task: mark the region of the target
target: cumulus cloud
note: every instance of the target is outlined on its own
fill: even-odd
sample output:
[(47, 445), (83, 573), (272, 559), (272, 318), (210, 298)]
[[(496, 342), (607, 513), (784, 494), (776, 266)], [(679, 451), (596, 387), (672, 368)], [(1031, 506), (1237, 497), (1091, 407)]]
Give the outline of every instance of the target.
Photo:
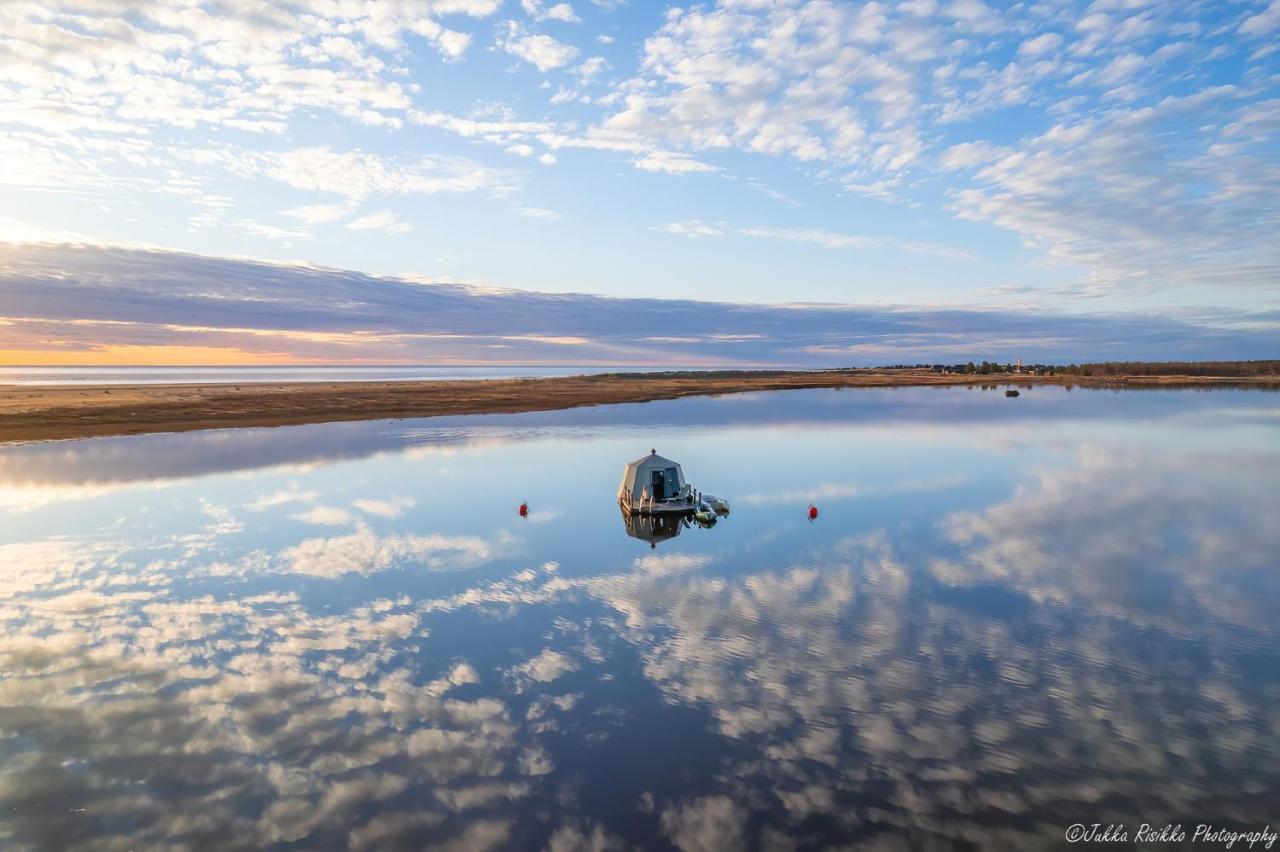
[(497, 44), (503, 50), (533, 65), (542, 73), (568, 65), (580, 53), (575, 46), (560, 41), (546, 34), (530, 34), (516, 22), (508, 21), (498, 38)]
[(547, 3), (542, 0), (521, 0), (521, 5), (526, 14), (534, 21), (554, 20), (564, 23), (581, 23), (581, 19), (575, 12), (571, 4), (564, 2)]

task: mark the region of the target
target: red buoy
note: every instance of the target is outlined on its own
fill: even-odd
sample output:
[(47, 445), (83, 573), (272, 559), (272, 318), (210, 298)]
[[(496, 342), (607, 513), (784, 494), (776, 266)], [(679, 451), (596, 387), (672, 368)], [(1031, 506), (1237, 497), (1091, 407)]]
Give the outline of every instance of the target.
[(529, 511), (527, 503), (522, 503), (519, 507), (519, 515), (522, 517), (527, 517)]
[(815, 520), (818, 516), (819, 512), (818, 508), (814, 505), (810, 504), (808, 508), (808, 517), (810, 521)]

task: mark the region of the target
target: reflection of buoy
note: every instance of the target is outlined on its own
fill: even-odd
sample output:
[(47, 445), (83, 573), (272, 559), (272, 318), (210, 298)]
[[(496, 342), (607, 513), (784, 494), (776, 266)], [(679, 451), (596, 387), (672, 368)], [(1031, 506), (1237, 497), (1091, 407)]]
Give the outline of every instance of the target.
[(819, 513), (818, 509), (814, 504), (810, 504), (808, 508), (808, 517), (811, 521), (817, 518)]
[(527, 503), (522, 503), (519, 507), (519, 515), (522, 517), (527, 517), (529, 511)]

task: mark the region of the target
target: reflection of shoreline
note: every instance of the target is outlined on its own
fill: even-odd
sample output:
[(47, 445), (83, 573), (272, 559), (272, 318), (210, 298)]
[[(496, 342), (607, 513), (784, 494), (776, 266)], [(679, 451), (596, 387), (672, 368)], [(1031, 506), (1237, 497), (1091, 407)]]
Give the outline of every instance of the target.
[(843, 371), (726, 371), (608, 374), (530, 379), (252, 384), (77, 386), (42, 386), (0, 387), (0, 441), (32, 441), (162, 432), (454, 415), (530, 412), (755, 391), (865, 387), (1049, 385), (1116, 388), (1244, 387), (1276, 390), (1280, 378), (1272, 376), (1233, 378), (1162, 376), (1097, 379), (1014, 375), (978, 377), (935, 373), (927, 370), (851, 370)]
[[(909, 428), (933, 429), (944, 415), (948, 435), (958, 427), (989, 427), (999, 424), (1001, 436), (1017, 425), (1057, 421), (1154, 420), (1208, 415), (1218, 422), (1257, 418), (1273, 423), (1274, 411), (1267, 396), (1220, 390), (1194, 394), (1115, 394), (1095, 390), (1070, 392), (1056, 387), (1036, 388), (1013, 404), (974, 387), (818, 389), (707, 397), (511, 414), (476, 415), (399, 421), (360, 421), (308, 424), (272, 429), (242, 428), (0, 445), (0, 506), (6, 505), (2, 493), (56, 488), (98, 491), (131, 483), (171, 482), (194, 476), (289, 467), (303, 469), (317, 465), (375, 457), (387, 453), (450, 453), (483, 444), (493, 445), (557, 435), (604, 435), (614, 430), (709, 429), (719, 433), (746, 428), (784, 429), (789, 433), (838, 425), (887, 430), (900, 437)], [(913, 433), (913, 440), (928, 440), (923, 434)]]

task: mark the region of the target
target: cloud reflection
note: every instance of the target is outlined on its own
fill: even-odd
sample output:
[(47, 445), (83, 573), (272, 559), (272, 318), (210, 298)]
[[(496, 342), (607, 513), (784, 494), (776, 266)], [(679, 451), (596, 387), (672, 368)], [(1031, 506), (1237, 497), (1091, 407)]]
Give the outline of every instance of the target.
[[(340, 495), (323, 469), (289, 472), (218, 499), (204, 486), (146, 503), (128, 525), (88, 515), (41, 532), (42, 512), (0, 544), (0, 813), (0, 845), (50, 847), (244, 846), (612, 849), (667, 844), (690, 850), (783, 844), (1036, 846), (1058, 841), (1064, 825), (1083, 819), (1266, 820), (1280, 752), (1273, 557), (1280, 545), (1269, 514), (1277, 464), (1266, 419), (1252, 415), (1228, 442), (1200, 413), (1187, 431), (1146, 432), (1116, 419), (1073, 441), (1073, 430), (1033, 428), (992, 455), (1002, 475), (948, 485), (942, 512), (880, 498), (932, 481), (912, 474), (865, 485), (868, 508), (885, 514), (855, 533), (834, 512), (800, 533), (747, 501), (718, 538), (686, 535), (655, 553), (624, 537), (611, 504), (598, 514), (613, 538), (598, 541), (573, 513), (531, 527), (463, 527), (420, 493), (399, 487), (376, 494), (344, 468)], [(284, 519), (324, 505), (350, 514), (350, 525), (326, 530)], [(581, 458), (583, 442), (568, 442), (538, 463)], [(1031, 463), (1023, 448), (1032, 440), (1055, 447)], [(842, 443), (885, 427), (859, 425)], [(964, 447), (995, 441), (982, 429)]]

